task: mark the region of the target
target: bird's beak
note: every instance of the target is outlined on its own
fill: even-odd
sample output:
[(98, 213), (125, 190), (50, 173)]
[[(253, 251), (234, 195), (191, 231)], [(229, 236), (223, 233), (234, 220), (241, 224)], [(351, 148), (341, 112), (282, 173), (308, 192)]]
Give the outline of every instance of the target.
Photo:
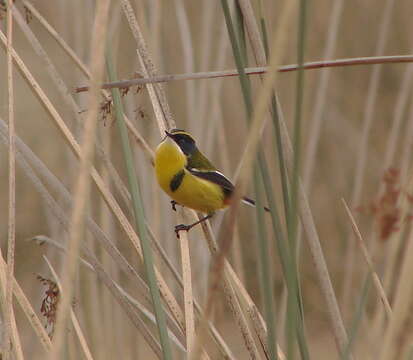
[(169, 133), (166, 129), (165, 132), (165, 136), (162, 140), (162, 142), (169, 139), (169, 141), (173, 141), (173, 138), (171, 133)]

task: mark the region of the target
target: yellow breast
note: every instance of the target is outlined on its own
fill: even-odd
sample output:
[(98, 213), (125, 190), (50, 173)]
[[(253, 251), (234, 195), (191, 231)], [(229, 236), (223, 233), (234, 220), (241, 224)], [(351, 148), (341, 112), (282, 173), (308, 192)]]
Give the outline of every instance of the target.
[[(185, 206), (204, 213), (211, 213), (226, 206), (224, 199), (224, 194), (221, 187), (211, 182), (192, 175), (185, 167), (187, 163), (186, 157), (173, 140), (167, 138), (158, 146), (155, 156), (155, 170), (158, 182), (163, 190), (174, 200), (181, 205)], [(173, 191), (171, 188), (171, 182), (177, 174), (183, 170), (184, 172), (183, 177), (177, 189)]]

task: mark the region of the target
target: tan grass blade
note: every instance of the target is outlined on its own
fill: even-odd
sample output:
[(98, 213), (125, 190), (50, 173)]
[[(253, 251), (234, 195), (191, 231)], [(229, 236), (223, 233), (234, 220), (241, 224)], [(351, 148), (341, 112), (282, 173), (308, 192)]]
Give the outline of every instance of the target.
[[(195, 335), (194, 310), (194, 304), (192, 288), (191, 261), (188, 240), (188, 234), (185, 232), (181, 232), (179, 240), (181, 253), (182, 273), (183, 280), (184, 298), (185, 321), (186, 337), (186, 344), (187, 354), (188, 358), (192, 356), (193, 346)], [(177, 214), (178, 223), (183, 223), (183, 219), (182, 214)], [(179, 212), (184, 212), (181, 208)]]
[[(12, 9), (14, 6), (12, 0), (7, 0), (7, 80), (8, 102), (9, 143), (8, 160), (8, 228), (6, 282), (5, 303), (3, 309), (5, 327), (4, 334), (4, 356), (6, 360), (11, 359), (13, 340), (12, 329), (14, 320), (13, 297), (13, 287), (16, 231), (16, 179), (15, 156), (15, 143), (14, 138), (15, 130), (14, 107), (14, 91), (13, 68), (12, 58), (13, 40), (13, 26)], [(16, 353), (18, 357), (22, 356), (16, 348)], [(15, 348), (20, 344), (14, 344)]]
[(373, 262), (370, 255), (366, 245), (360, 232), (353, 216), (347, 204), (343, 198), (342, 200), (343, 205), (351, 223), (352, 227), (357, 239), (364, 258), (372, 275), (374, 284), (384, 307), (388, 320), (390, 320), (392, 315), (392, 310), (378, 275), (374, 268)]

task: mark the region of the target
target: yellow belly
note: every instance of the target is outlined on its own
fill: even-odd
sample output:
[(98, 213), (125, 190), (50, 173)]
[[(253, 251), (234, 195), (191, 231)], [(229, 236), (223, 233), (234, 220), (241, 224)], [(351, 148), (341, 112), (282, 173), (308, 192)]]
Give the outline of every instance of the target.
[(224, 194), (221, 188), (217, 185), (206, 180), (200, 179), (191, 174), (185, 170), (185, 175), (181, 184), (176, 191), (171, 191), (170, 187), (162, 187), (169, 196), (181, 205), (185, 206), (204, 213), (212, 213), (219, 209), (223, 208), (227, 205), (224, 202)]
[[(181, 205), (205, 213), (212, 213), (217, 210), (226, 207), (225, 199), (223, 191), (221, 187), (209, 181), (198, 178), (185, 169), (186, 163), (186, 158), (174, 144), (166, 141), (159, 145), (156, 152), (155, 161), (155, 170), (158, 182), (162, 189), (174, 200)], [(171, 182), (175, 175), (184, 168), (185, 174), (179, 187), (174, 192), (170, 187)]]

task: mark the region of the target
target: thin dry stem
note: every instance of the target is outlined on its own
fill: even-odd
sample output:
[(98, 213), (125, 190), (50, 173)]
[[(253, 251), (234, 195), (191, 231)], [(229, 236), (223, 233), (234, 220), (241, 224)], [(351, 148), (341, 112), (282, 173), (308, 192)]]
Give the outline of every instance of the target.
[(99, 107), (99, 84), (103, 78), (104, 64), (104, 53), (106, 40), (107, 22), (110, 4), (110, 0), (105, 0), (97, 4), (95, 20), (92, 39), (92, 72), (91, 81), (92, 85), (89, 102), (89, 111), (86, 120), (83, 136), (83, 141), (81, 151), (79, 174), (75, 188), (74, 195), (74, 202), (68, 246), (68, 254), (63, 266), (62, 282), (64, 291), (64, 295), (57, 311), (55, 334), (52, 350), (50, 354), (50, 360), (59, 357), (60, 351), (63, 341), (63, 334), (74, 288), (74, 284), (77, 268), (77, 259), (80, 247), (80, 240), (83, 235), (84, 227), (84, 215), (89, 194), (90, 188), (90, 172), (94, 152), (95, 132), (97, 122)]
[(373, 262), (360, 232), (353, 216), (347, 204), (343, 198), (342, 202), (350, 221), (355, 235), (357, 239), (364, 258), (372, 275), (373, 281), (380, 298), (383, 304), (388, 320), (390, 320), (392, 315), (392, 310), (378, 275), (374, 268)]
[(15, 250), (16, 224), (16, 195), (15, 150), (15, 143), (14, 139), (15, 133), (14, 104), (14, 94), (12, 52), (13, 42), (13, 28), (12, 9), (14, 5), (11, 0), (8, 0), (7, 5), (7, 78), (8, 100), (9, 145), (8, 158), (8, 169), (9, 173), (8, 182), (8, 233), (7, 268), (6, 286), (4, 314), (5, 325), (4, 338), (4, 356), (6, 360), (11, 359), (12, 347), (12, 335), (11, 335), (14, 310), (13, 307), (13, 281)]
[[(205, 72), (201, 72), (186, 74), (174, 74), (149, 77), (106, 83), (102, 84), (102, 89), (119, 88), (126, 88), (139, 85), (161, 83), (175, 81), (208, 79), (239, 76), (238, 70), (233, 69), (229, 70), (225, 70)], [(379, 65), (399, 63), (409, 63), (413, 62), (413, 55), (394, 55), (392, 56), (378, 56), (368, 57), (346, 58), (342, 59), (307, 62), (303, 64), (302, 69), (309, 70), (338, 67), (342, 67), (366, 65)], [(263, 66), (259, 67), (254, 67), (244, 68), (246, 75), (260, 75), (265, 74), (269, 71), (268, 67)], [(296, 71), (302, 68), (295, 64), (289, 65), (279, 66), (278, 71), (282, 73)], [(90, 90), (88, 85), (75, 88), (75, 92), (82, 92)]]
[[(193, 305), (194, 301), (193, 299), (192, 284), (191, 267), (191, 263), (188, 239), (188, 234), (185, 232), (181, 232), (179, 240), (181, 252), (182, 271), (183, 283), (184, 302), (185, 320), (186, 340), (187, 356), (190, 357), (192, 353), (195, 334), (194, 311)], [(182, 215), (178, 214), (178, 222), (183, 223)]]

